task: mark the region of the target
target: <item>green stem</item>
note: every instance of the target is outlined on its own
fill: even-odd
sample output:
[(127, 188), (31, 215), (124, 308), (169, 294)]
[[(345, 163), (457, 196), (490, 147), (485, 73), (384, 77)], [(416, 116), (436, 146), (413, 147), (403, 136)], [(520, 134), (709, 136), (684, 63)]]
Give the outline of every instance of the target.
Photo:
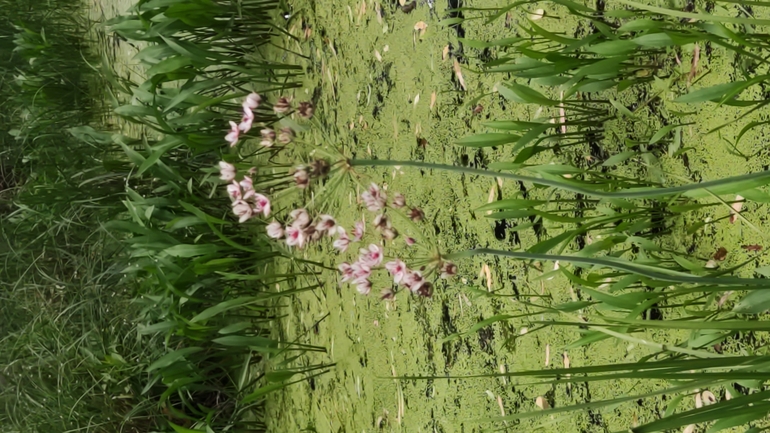
[[(621, 189), (616, 191), (604, 191), (591, 189), (578, 186), (567, 180), (554, 180), (481, 169), (443, 164), (430, 163), (415, 161), (350, 159), (347, 163), (352, 167), (362, 166), (383, 167), (402, 166), (441, 170), (473, 175), (502, 178), (548, 186), (576, 193), (597, 197), (611, 199), (644, 199), (666, 197), (700, 190), (703, 191), (736, 183), (742, 183), (762, 179), (770, 183), (770, 170), (694, 184), (663, 188), (644, 187), (640, 188)], [(759, 186), (755, 183), (751, 185), (743, 187), (744, 190)]]
[(765, 287), (770, 286), (770, 280), (733, 277), (721, 277), (715, 278), (706, 276), (702, 277), (664, 268), (640, 264), (607, 257), (595, 258), (566, 255), (556, 255), (498, 250), (487, 248), (480, 248), (446, 255), (445, 258), (452, 260), (480, 255), (493, 255), (524, 260), (557, 261), (579, 265), (594, 266), (602, 266), (633, 273), (645, 277), (674, 283), (697, 284), (732, 285), (750, 287), (761, 286)]

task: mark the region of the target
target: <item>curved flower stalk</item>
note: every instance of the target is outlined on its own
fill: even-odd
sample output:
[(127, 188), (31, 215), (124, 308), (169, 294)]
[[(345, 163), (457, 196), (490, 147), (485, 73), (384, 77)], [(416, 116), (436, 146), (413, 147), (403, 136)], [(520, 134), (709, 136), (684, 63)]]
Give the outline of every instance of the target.
[[(407, 230), (420, 231), (412, 223), (424, 220), (425, 214), (419, 207), (407, 205), (407, 198), (401, 193), (389, 193), (384, 187), (372, 182), (360, 196), (360, 204), (373, 215), (354, 222), (350, 228), (343, 227), (332, 214), (309, 211), (316, 203), (312, 200), (307, 203), (308, 208), (297, 208), (267, 224), (266, 231), (268, 237), (282, 242), (291, 249), (305, 249), (313, 245), (325, 243), (324, 239), (330, 239), (331, 247), (342, 255), (358, 252), (358, 258), (350, 262), (342, 261), (338, 267), (341, 273), (341, 281), (351, 283), (360, 294), (369, 295), (376, 284), (371, 278), (379, 271), (386, 271), (393, 278), (392, 283), (382, 285), (379, 296), (384, 299), (393, 298), (399, 289), (403, 288), (418, 296), (428, 297), (432, 295), (434, 286), (430, 276), (448, 278), (457, 274), (457, 266), (439, 255), (415, 260), (409, 260), (421, 248), (407, 248), (416, 244), (415, 239), (408, 236), (400, 240), (401, 232)], [(258, 215), (269, 216), (271, 207), (270, 201), (266, 196), (256, 192), (252, 178), (246, 175), (238, 182), (235, 166), (221, 161), (220, 166), (220, 179), (231, 182), (225, 187), (233, 205), (233, 211), (242, 223)], [(283, 177), (289, 188), (301, 191), (319, 184), (320, 179), (330, 178), (328, 184), (339, 185), (345, 176), (355, 178), (344, 158), (333, 164), (321, 157), (306, 164), (297, 165)], [(396, 257), (390, 257), (389, 250), (397, 241)], [(413, 268), (408, 268), (405, 261), (413, 261), (420, 266)], [(399, 221), (407, 226), (401, 226), (392, 220), (393, 215), (399, 215)], [(356, 250), (353, 246), (360, 243), (367, 246)]]
[[(518, 218), (523, 215), (573, 224), (578, 227), (533, 246), (528, 253), (485, 250), (475, 250), (467, 254), (489, 253), (529, 260), (551, 260), (578, 266), (588, 258), (561, 254), (579, 236), (591, 243), (589, 232), (609, 232), (609, 239), (591, 247), (592, 254), (603, 254), (614, 247), (629, 243), (639, 246), (657, 262), (651, 265), (595, 258), (607, 267), (661, 283), (737, 285), (751, 280), (720, 277), (718, 282), (707, 280), (682, 266), (675, 254), (654, 248), (648, 250), (649, 238), (666, 231), (665, 225), (650, 225), (657, 210), (642, 202), (647, 199), (665, 202), (661, 215), (665, 218), (719, 203), (703, 204), (688, 202), (692, 198), (742, 192), (745, 197), (763, 197), (763, 193), (756, 188), (770, 183), (770, 171), (695, 184), (666, 187), (634, 180), (609, 177), (573, 167), (573, 171), (565, 171), (565, 166), (529, 166), (501, 163), (493, 165), (499, 170), (486, 170), (457, 166), (410, 161), (350, 159), (338, 152), (329, 159), (320, 158), (293, 168), (288, 174), (296, 190), (305, 190), (318, 185), (322, 191), (314, 191), (305, 207), (312, 210), (325, 192), (333, 192), (348, 178), (360, 185), (361, 174), (355, 172), (356, 167), (404, 166), (515, 180), (576, 194), (576, 199), (560, 199), (559, 202), (579, 202), (591, 212), (601, 205), (609, 206), (604, 215), (568, 217), (551, 213), (538, 207), (549, 200), (503, 200), (486, 205), (483, 210), (498, 211), (488, 216), (495, 218)], [(423, 220), (426, 214), (418, 207), (408, 206), (405, 195), (388, 191), (386, 187), (373, 183), (365, 187), (359, 198), (362, 207), (372, 214), (350, 227), (341, 227), (332, 214), (318, 212), (312, 219), (307, 209), (295, 209), (285, 220), (275, 220), (267, 228), (270, 237), (283, 240), (289, 247), (303, 249), (326, 238), (331, 238), (330, 246), (344, 255), (358, 252), (358, 258), (340, 263), (341, 280), (352, 284), (360, 293), (369, 294), (373, 286), (372, 277), (377, 270), (387, 271), (393, 279), (391, 286), (382, 289), (382, 298), (391, 298), (400, 287), (425, 297), (432, 293), (432, 283), (426, 279), (431, 275), (450, 277), (458, 272), (451, 259), (464, 256), (430, 253), (417, 262), (423, 265), (410, 268), (405, 265), (416, 251), (403, 248), (393, 257), (387, 257), (386, 245), (402, 241), (408, 246), (419, 244), (413, 237), (401, 235), (405, 228), (400, 223), (414, 224)], [(241, 221), (257, 214), (265, 215), (265, 207), (256, 202), (251, 206), (244, 205), (247, 193), (243, 186), (239, 197), (237, 187), (233, 184), (227, 189), (234, 201), (234, 211)], [(281, 136), (295, 133), (284, 129), (279, 131), (262, 130), (263, 144), (272, 145), (273, 141), (286, 142)], [(293, 109), (291, 99), (284, 97), (272, 104), (276, 114), (289, 115)], [(503, 170), (526, 170), (538, 176), (511, 173)], [(558, 247), (559, 253), (552, 256), (544, 253)], [(352, 248), (357, 242), (363, 242), (366, 248)], [(222, 179), (230, 177), (231, 173), (225, 168)], [(308, 115), (309, 106), (303, 105), (300, 110)], [(400, 215), (399, 224), (392, 219), (395, 215)], [(321, 184), (319, 180), (327, 178), (328, 182)], [(244, 113), (249, 108), (245, 100)]]
[[(263, 97), (254, 91), (244, 98), (242, 105), (242, 116), (240, 122), (229, 121), (230, 129), (224, 139), (229, 143), (230, 147), (234, 147), (253, 129), (255, 118), (255, 112), (263, 103)], [(289, 144), (294, 140), (295, 132), (291, 127), (285, 127), (274, 129), (264, 127), (260, 129), (260, 145), (264, 147), (272, 147), (275, 141), (285, 145)], [(273, 105), (273, 110), (277, 115), (282, 116), (291, 115), (293, 107), (291, 98), (281, 96)], [(312, 102), (306, 101), (299, 103), (296, 110), (300, 117), (304, 119), (309, 119), (313, 116), (314, 108)]]
[[(413, 220), (421, 220), (425, 214), (417, 207), (409, 207), (409, 214), (403, 211), (406, 206), (406, 199), (403, 194), (394, 193), (391, 200), (383, 187), (373, 183), (360, 196), (363, 207), (376, 214), (368, 219), (369, 227), (367, 231), (367, 218), (354, 222), (353, 227), (347, 229), (340, 225), (333, 215), (321, 214), (312, 219), (307, 209), (301, 208), (291, 211), (284, 223), (274, 219), (266, 228), (269, 237), (284, 241), (289, 248), (303, 249), (320, 242), (325, 238), (332, 238), (331, 246), (342, 256), (356, 252), (352, 245), (364, 243), (357, 251), (356, 260), (340, 262), (337, 267), (340, 273), (340, 283), (350, 283), (361, 295), (369, 295), (376, 285), (372, 277), (380, 271), (386, 271), (393, 280), (391, 284), (383, 284), (380, 290), (380, 299), (392, 299), (399, 289), (404, 289), (415, 295), (429, 297), (433, 294), (434, 283), (429, 280), (432, 274), (446, 279), (458, 273), (456, 265), (440, 256), (414, 261), (425, 264), (417, 268), (408, 268), (405, 262), (410, 251), (403, 246), (395, 247), (394, 243), (400, 234), (387, 212), (401, 212), (404, 221), (410, 221), (410, 213)], [(310, 164), (297, 168), (294, 174), (297, 188), (304, 189), (310, 185), (309, 179), (327, 177), (332, 165), (324, 160), (317, 160)], [(396, 257), (386, 261), (391, 246), (398, 252)], [(405, 242), (407, 246), (415, 244), (414, 238), (406, 238)]]
[(236, 181), (234, 172), (230, 177), (229, 172), (231, 165), (224, 162), (220, 162), (220, 167), (224, 165), (227, 176), (224, 175), (219, 178), (228, 178), (232, 181), (227, 187), (227, 192), (232, 202), (232, 209), (234, 214), (239, 218), (239, 222), (243, 223), (255, 216), (261, 214), (265, 217), (269, 217), (271, 210), (271, 203), (268, 197), (255, 191), (252, 177), (244, 176), (241, 181)]
[(713, 194), (735, 194), (747, 191), (754, 192), (755, 188), (770, 184), (770, 170), (716, 180), (671, 187), (644, 187), (616, 188), (614, 184), (600, 185), (586, 184), (572, 177), (558, 176), (550, 176), (536, 177), (509, 173), (502, 171), (480, 169), (469, 167), (411, 161), (378, 160), (351, 159), (346, 162), (352, 167), (370, 167), (395, 166), (414, 167), (490, 177), (496, 177), (531, 183), (555, 188), (592, 197), (608, 199), (658, 199), (679, 196), (694, 198), (706, 197)]
[[(708, 291), (722, 291), (731, 289), (750, 290), (770, 288), (770, 280), (766, 279), (746, 278), (724, 276), (724, 272), (714, 271), (707, 273), (705, 267), (702, 273), (649, 257), (645, 260), (631, 261), (610, 256), (598, 257), (584, 257), (572, 255), (554, 254), (546, 254), (527, 252), (517, 252), (484, 248), (479, 248), (445, 255), (449, 259), (458, 259), (481, 255), (493, 255), (515, 259), (534, 261), (550, 261), (563, 264), (554, 266), (555, 271), (567, 272), (562, 265), (568, 263), (578, 267), (590, 268), (592, 274), (599, 275), (602, 269), (612, 269), (612, 278), (603, 278), (593, 277), (589, 280), (602, 281), (594, 285), (598, 287), (607, 288), (624, 277), (631, 275), (637, 276), (640, 281), (645, 281), (647, 285), (654, 287), (663, 287), (676, 284), (708, 286), (713, 287)], [(583, 274), (583, 282), (587, 282), (588, 278)], [(701, 286), (699, 290), (705, 290)]]

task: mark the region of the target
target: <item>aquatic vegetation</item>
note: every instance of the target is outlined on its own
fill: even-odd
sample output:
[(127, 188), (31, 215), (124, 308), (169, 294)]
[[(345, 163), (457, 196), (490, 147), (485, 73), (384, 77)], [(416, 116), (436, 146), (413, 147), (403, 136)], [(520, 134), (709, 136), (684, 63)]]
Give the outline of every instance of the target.
[[(334, 156), (329, 162), (333, 168), (347, 163), (355, 172), (377, 178), (410, 166), (426, 184), (448, 171), (463, 179), (463, 187), (485, 177), (513, 183), (515, 194), (490, 194), (490, 203), (476, 208), (477, 215), (502, 222), (501, 238), (516, 233), (510, 245), (461, 251), (442, 251), (441, 257), (455, 260), (461, 269), (472, 256), (491, 255), (509, 260), (494, 260), (492, 270), (501, 275), (512, 259), (537, 272), (513, 282), (514, 294), (493, 293), (490, 283), (476, 294), (493, 298), (494, 313), (480, 318), (478, 324), (462, 335), (466, 345), (492, 332), (493, 323), (505, 330), (527, 324), (540, 331), (569, 326), (580, 338), (567, 348), (581, 348), (610, 339), (649, 350), (640, 366), (657, 359), (716, 356), (705, 332), (682, 342), (680, 333), (656, 333), (664, 342), (637, 335), (652, 329), (707, 329), (731, 317), (755, 323), (760, 317), (744, 315), (746, 310), (724, 308), (724, 299), (737, 292), (743, 296), (743, 309), (767, 287), (762, 257), (754, 256), (723, 266), (724, 253), (706, 255), (684, 239), (719, 230), (717, 223), (740, 220), (753, 236), (765, 236), (740, 213), (745, 203), (754, 208), (767, 201), (767, 172), (753, 165), (752, 174), (729, 178), (710, 171), (712, 181), (690, 171), (687, 176), (670, 171), (670, 160), (695, 156), (690, 143), (721, 132), (746, 118), (748, 131), (762, 125), (756, 110), (765, 103), (758, 93), (766, 78), (761, 68), (741, 70), (745, 77), (725, 84), (710, 80), (703, 50), (717, 48), (736, 55), (736, 64), (750, 59), (760, 65), (766, 57), (758, 45), (749, 47), (730, 35), (766, 40), (761, 21), (744, 10), (736, 20), (723, 20), (723, 13), (708, 14), (638, 6), (638, 2), (612, 3), (599, 10), (569, 1), (554, 1), (537, 11), (534, 2), (514, 2), (505, 8), (461, 7), (445, 22), (448, 27), (485, 17), (488, 24), (515, 11), (518, 35), (490, 42), (458, 37), (464, 51), (443, 52), (456, 79), (448, 92), (458, 107), (479, 116), (489, 105), (528, 106), (529, 118), (479, 119), (481, 131), (455, 141), (471, 157), (438, 165), (427, 158), (428, 152), (400, 152), (412, 158), (391, 158), (390, 136), (382, 133), (382, 119), (377, 133), (364, 135), (365, 121), (349, 123), (356, 144), (346, 147), (354, 157)], [(472, 88), (465, 63), (474, 55), (484, 59), (477, 71), (485, 78), (494, 73), (502, 79), (480, 96), (462, 94)], [(550, 296), (533, 294), (530, 285), (558, 279), (568, 281), (573, 302), (552, 304)], [(384, 207), (391, 192), (381, 199), (382, 188), (368, 188), (365, 180), (360, 203), (374, 213)], [(720, 412), (712, 411), (708, 418), (679, 418), (684, 423), (631, 425), (632, 431), (654, 431), (718, 419)], [(692, 132), (700, 114), (720, 107), (736, 108), (706, 130)], [(426, 149), (418, 121), (393, 114), (394, 138), (404, 131), (397, 122), (413, 126), (419, 147)], [(364, 259), (355, 269), (350, 261), (340, 267), (345, 282), (371, 274)], [(580, 34), (565, 36), (552, 21), (566, 17), (580, 21)], [(659, 394), (642, 395), (636, 399), (690, 392), (684, 388), (666, 388)], [(562, 412), (594, 410), (589, 402), (558, 409)], [(458, 295), (462, 313), (462, 293), (453, 292), (441, 299), (444, 309)], [(734, 335), (749, 324), (732, 323), (724, 335)], [(411, 87), (408, 102), (416, 107), (420, 100)], [(376, 137), (384, 143), (358, 142), (361, 136)], [(678, 110), (660, 113), (662, 100)], [(531, 413), (547, 423), (551, 412)], [(501, 416), (496, 422), (514, 422), (521, 418)], [(531, 330), (508, 340), (522, 340), (533, 334)], [(751, 26), (751, 32), (742, 32), (732, 24)], [(368, 292), (372, 287), (364, 279), (359, 291)], [(554, 407), (553, 401), (542, 400), (541, 408)], [(386, 57), (376, 50), (375, 59), (381, 63)], [(334, 88), (333, 80), (319, 79), (326, 86)], [(507, 298), (524, 307), (506, 305)], [(385, 263), (400, 270), (396, 260)], [(335, 172), (327, 183), (335, 184)], [(740, 100), (745, 93), (754, 99)], [(558, 378), (571, 374), (565, 369)]]

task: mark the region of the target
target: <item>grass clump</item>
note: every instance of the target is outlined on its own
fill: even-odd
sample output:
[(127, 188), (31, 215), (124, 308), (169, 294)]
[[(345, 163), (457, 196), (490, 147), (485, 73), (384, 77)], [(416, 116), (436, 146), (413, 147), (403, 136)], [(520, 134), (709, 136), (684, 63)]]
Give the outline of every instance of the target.
[[(110, 75), (93, 76), (93, 57), (83, 41), (84, 27), (67, 27), (82, 5), (52, 2), (40, 7), (40, 18), (63, 13), (61, 26), (51, 21), (16, 23), (15, 44), (7, 47), (20, 68), (31, 64), (7, 95), (17, 111), (4, 119), (13, 135), (4, 142), (4, 193), (14, 201), (2, 214), (3, 243), (3, 321), (10, 323), (0, 361), (1, 399), (4, 409), (0, 423), (18, 431), (179, 431), (200, 430), (266, 431), (262, 408), (268, 393), (327, 370), (330, 365), (297, 364), (298, 354), (325, 349), (293, 341), (281, 341), (273, 330), (285, 298), (316, 287), (298, 282), (304, 271), (277, 275), (273, 265), (280, 256), (264, 240), (264, 235), (243, 230), (221, 217), (222, 200), (213, 196), (212, 167), (226, 150), (221, 125), (236, 106), (231, 101), (249, 92), (251, 86), (282, 89), (294, 86), (295, 67), (260, 60), (260, 51), (276, 28), (268, 17), (276, 2), (137, 2), (134, 13), (109, 23), (122, 37), (146, 43), (139, 57), (148, 65), (146, 82), (139, 84)], [(143, 127), (146, 134), (138, 138), (103, 131), (101, 102), (90, 94), (92, 84), (104, 78), (116, 114)], [(276, 118), (264, 106), (255, 113), (256, 122), (272, 123)], [(11, 76), (13, 65), (2, 76)]]

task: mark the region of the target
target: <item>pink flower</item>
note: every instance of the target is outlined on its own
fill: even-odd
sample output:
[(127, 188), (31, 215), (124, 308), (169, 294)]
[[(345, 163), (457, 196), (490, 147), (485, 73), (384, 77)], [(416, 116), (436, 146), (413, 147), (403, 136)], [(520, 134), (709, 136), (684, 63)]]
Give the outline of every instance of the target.
[(402, 281), (406, 274), (408, 270), (404, 262), (400, 260), (395, 260), (385, 264), (385, 267), (394, 278), (394, 283), (398, 284)]
[(294, 137), (294, 133), (292, 129), (288, 127), (284, 127), (286, 128), (281, 128), (278, 134), (277, 140), (281, 143), (284, 144), (290, 144)]
[(371, 291), (371, 282), (367, 279), (359, 281), (356, 285), (356, 288), (358, 292), (362, 295), (368, 295)]
[(341, 280), (341, 282), (345, 282), (350, 280), (354, 278), (354, 272), (353, 268), (349, 263), (345, 262), (342, 263), (338, 265), (338, 269), (342, 275)]
[(279, 239), (283, 237), (284, 233), (284, 228), (279, 222), (274, 220), (274, 221), (267, 225), (266, 229), (268, 237), (275, 239)]
[(333, 242), (333, 247), (341, 251), (341, 252), (345, 252), (349, 245), (350, 239), (345, 231), (342, 227), (337, 227), (337, 232), (338, 230), (339, 235), (338, 239)]
[(446, 279), (457, 274), (457, 266), (451, 262), (447, 261), (444, 261), (441, 267), (441, 272), (440, 277), (444, 279)]
[(306, 210), (302, 208), (293, 210), (290, 214), (290, 218), (292, 219), (292, 225), (297, 225), (302, 228), (303, 228), (309, 224), (310, 220), (309, 216)]
[(233, 180), (232, 183), (227, 186), (227, 191), (229, 196), (233, 201), (242, 199), (242, 191), (240, 186), (239, 183)]
[(400, 283), (404, 286), (412, 290), (412, 288), (423, 281), (422, 274), (418, 271), (407, 270)]
[(396, 193), (393, 198), (392, 205), (395, 208), (401, 208), (405, 206), (405, 197), (400, 193)]
[(317, 231), (314, 225), (310, 224), (311, 225), (307, 225), (304, 229), (306, 235), (309, 240), (316, 241), (320, 239), (323, 234), (323, 232), (321, 232)]
[(253, 190), (253, 179), (247, 176), (245, 176), (239, 183), (242, 189), (247, 191), (249, 190)]
[(238, 129), (244, 133), (248, 133), (252, 127), (254, 119), (254, 115), (252, 111), (248, 106), (244, 105), (243, 108), (243, 114), (241, 122), (238, 126)]
[(414, 238), (410, 237), (406, 237), (405, 239), (405, 243), (409, 246), (415, 245), (416, 241)]
[(253, 214), (251, 206), (243, 200), (237, 200), (233, 202), (233, 211), (235, 215), (239, 217), (239, 222), (242, 223), (246, 221), (251, 218)]
[(385, 193), (381, 191), (378, 185), (374, 183), (372, 183), (369, 188), (369, 190), (362, 193), (361, 196), (362, 200), (369, 211), (375, 212), (380, 210), (384, 208), (386, 204), (387, 197)]
[(391, 240), (395, 239), (398, 235), (398, 231), (396, 229), (392, 228), (385, 228), (382, 232), (382, 237), (386, 240)]
[(310, 102), (301, 102), (298, 106), (297, 111), (302, 118), (308, 119), (312, 117), (314, 112), (314, 107), (312, 103)]
[(262, 141), (259, 144), (265, 147), (269, 147), (273, 146), (276, 135), (274, 131), (271, 129), (262, 129), (260, 132), (262, 137)]
[(317, 231), (322, 233), (326, 232), (329, 236), (333, 236), (335, 233), (336, 221), (332, 216), (324, 214), (319, 216), (320, 220), (315, 227)]
[(295, 172), (293, 176), (297, 187), (302, 189), (306, 188), (309, 184), (309, 178), (308, 174), (306, 170), (300, 168)]
[(355, 283), (362, 280), (368, 279), (371, 274), (371, 267), (367, 264), (360, 261), (355, 261), (351, 266), (352, 274), (354, 282)]
[(380, 247), (374, 244), (370, 244), (368, 249), (360, 249), (361, 254), (359, 259), (362, 263), (366, 264), (371, 267), (379, 266), (383, 260), (383, 256), (382, 251)]
[(219, 164), (220, 175), (220, 179), (221, 179), (227, 182), (234, 180), (236, 173), (236, 169), (233, 165), (228, 163), (224, 161), (220, 161)]
[(284, 97), (280, 97), (276, 102), (273, 107), (276, 114), (284, 114), (291, 109), (291, 102), (290, 98)]
[(354, 226), (353, 233), (354, 237), (353, 241), (357, 242), (361, 240), (365, 232), (365, 225), (364, 221), (357, 221)]
[(383, 214), (379, 214), (374, 218), (373, 223), (376, 229), (381, 230), (388, 229), (392, 227), (392, 225), (387, 215)]
[(262, 99), (260, 95), (254, 92), (253, 92), (247, 96), (243, 103), (243, 107), (245, 108), (254, 109), (258, 108), (261, 103)]
[(271, 209), (271, 204), (269, 198), (261, 194), (256, 193), (254, 196), (254, 202), (255, 204), (254, 209), (254, 213), (262, 213), (265, 217), (269, 216)]
[(410, 209), (409, 216), (413, 221), (418, 222), (422, 221), (425, 217), (425, 216), (424, 212), (419, 208), (415, 207)]
[(253, 181), (250, 177), (246, 176), (241, 180), (239, 184), (242, 189), (243, 193), (243, 200), (247, 200), (253, 197), (256, 193), (253, 187)]
[(230, 132), (226, 135), (225, 140), (229, 143), (231, 147), (234, 147), (238, 142), (240, 130), (238, 124), (232, 121), (229, 122), (231, 128)]
[(433, 293), (433, 284), (427, 281), (423, 280), (411, 288), (412, 293), (425, 297), (431, 297)]
[(298, 226), (296, 222), (290, 226), (286, 228), (285, 232), (286, 238), (286, 242), (288, 246), (296, 246), (301, 249), (305, 245), (306, 239), (306, 235), (302, 227)]

